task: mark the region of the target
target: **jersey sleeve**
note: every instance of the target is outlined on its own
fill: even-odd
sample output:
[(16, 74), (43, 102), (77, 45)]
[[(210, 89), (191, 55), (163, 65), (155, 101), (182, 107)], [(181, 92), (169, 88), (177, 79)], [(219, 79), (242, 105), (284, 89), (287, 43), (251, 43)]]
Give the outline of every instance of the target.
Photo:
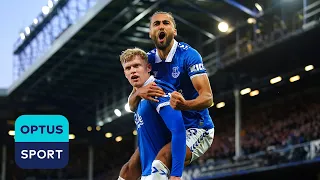
[(183, 119), (181, 112), (182, 111), (174, 110), (170, 105), (170, 96), (168, 95), (163, 96), (165, 97), (160, 97), (158, 103), (153, 103), (153, 104), (160, 116), (161, 116), (167, 127), (170, 130), (172, 135), (171, 140), (171, 144), (172, 144), (171, 148), (172, 154), (172, 163), (171, 176), (174, 176), (181, 177), (183, 172), (186, 152), (186, 132)]
[(190, 78), (191, 79), (196, 76), (202, 75), (207, 73), (207, 72), (204, 66), (201, 55), (194, 49), (193, 48), (189, 48), (187, 52), (186, 62), (187, 70), (188, 74)]

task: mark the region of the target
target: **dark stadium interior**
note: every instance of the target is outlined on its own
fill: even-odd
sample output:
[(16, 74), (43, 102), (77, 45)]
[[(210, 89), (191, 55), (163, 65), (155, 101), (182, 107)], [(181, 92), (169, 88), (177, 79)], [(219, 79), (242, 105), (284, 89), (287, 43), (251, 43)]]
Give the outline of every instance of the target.
[[(177, 24), (178, 33), (177, 40), (188, 43), (200, 52), (208, 72), (214, 96), (215, 106), (209, 109), (215, 124), (215, 139), (212, 146), (205, 155), (185, 169), (185, 179), (301, 179), (320, 180), (320, 144), (312, 143), (320, 140), (320, 63), (319, 59), (320, 21), (320, 0), (307, 0), (308, 10), (306, 14), (312, 14), (308, 19), (303, 17), (303, 0), (280, 1), (276, 0), (160, 0), (107, 0), (99, 1), (85, 14), (74, 23), (68, 24), (62, 32), (56, 36), (48, 48), (35, 58), (26, 52), (37, 37), (50, 23), (55, 16), (67, 19), (67, 15), (59, 16), (71, 1), (77, 5), (77, 0), (60, 0), (49, 15), (15, 48), (16, 71), (20, 77), (6, 90), (0, 90), (0, 114), (1, 142), (6, 145), (6, 179), (59, 179), (90, 179), (89, 164), (89, 151), (93, 147), (93, 179), (117, 179), (121, 167), (134, 152), (136, 137), (133, 133), (135, 126), (132, 113), (125, 113), (123, 107), (132, 89), (123, 74), (123, 70), (119, 61), (119, 54), (128, 47), (139, 47), (147, 51), (151, 50), (154, 46), (148, 35), (149, 18), (156, 10), (171, 11)], [(70, 133), (75, 134), (76, 138), (70, 141), (70, 160), (68, 166), (61, 170), (24, 170), (16, 166), (14, 159), (14, 138), (7, 132), (14, 129), (14, 120), (22, 114), (62, 114), (68, 118), (70, 125)], [(240, 95), (241, 113), (241, 148), (244, 155), (239, 159), (235, 159), (235, 105), (234, 89), (241, 90), (249, 87), (252, 91), (259, 90), (257, 95)], [(227, 21), (231, 30), (225, 33), (219, 31), (217, 27), (220, 21)], [(117, 118), (112, 111), (117, 107), (125, 114)], [(281, 75), (281, 81), (274, 84), (269, 83), (271, 79)], [(258, 2), (264, 9), (262, 16), (255, 7)], [(292, 83), (288, 79), (299, 74), (299, 80)], [(248, 24), (247, 18), (256, 18), (256, 24)], [(32, 66), (25, 68), (26, 61), (33, 61)], [(122, 142), (115, 142), (116, 136), (122, 136)], [(313, 65), (313, 70), (304, 70), (307, 65)], [(106, 132), (112, 132), (112, 138), (106, 138)], [(218, 108), (218, 102), (224, 102), (224, 106)]]

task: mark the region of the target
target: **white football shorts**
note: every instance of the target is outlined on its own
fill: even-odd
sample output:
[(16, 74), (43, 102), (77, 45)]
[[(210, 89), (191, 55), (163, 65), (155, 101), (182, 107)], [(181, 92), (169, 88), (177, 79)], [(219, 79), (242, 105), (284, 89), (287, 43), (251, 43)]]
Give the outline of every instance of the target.
[(207, 129), (190, 128), (185, 131), (187, 131), (186, 134), (187, 138), (186, 139), (186, 145), (188, 146), (192, 153), (192, 157), (190, 163), (192, 162), (204, 154), (211, 146), (213, 142), (214, 136), (214, 128), (206, 130)]

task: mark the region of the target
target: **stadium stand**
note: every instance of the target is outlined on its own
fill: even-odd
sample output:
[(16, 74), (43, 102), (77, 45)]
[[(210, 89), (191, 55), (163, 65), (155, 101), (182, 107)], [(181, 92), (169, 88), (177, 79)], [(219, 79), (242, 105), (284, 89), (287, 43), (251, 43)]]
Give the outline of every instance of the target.
[[(301, 92), (296, 94), (292, 94), (267, 102), (256, 107), (251, 107), (248, 111), (244, 111), (243, 117), (243, 126), (241, 134), (241, 139), (243, 154), (240, 162), (234, 159), (235, 150), (234, 129), (230, 129), (230, 125), (225, 126), (223, 133), (217, 133), (217, 137), (211, 149), (203, 157), (198, 160), (196, 167), (202, 167), (211, 166), (217, 175), (223, 173), (230, 171), (229, 169), (238, 168), (244, 170), (249, 170), (266, 166), (270, 166), (303, 161), (320, 157), (319, 150), (315, 150), (315, 152), (311, 152), (310, 142), (315, 142), (319, 143), (320, 136), (319, 131), (320, 123), (320, 103), (318, 95), (318, 89), (314, 89), (310, 92)], [(216, 118), (217, 126), (223, 129), (223, 125), (235, 118), (225, 117), (220, 119)]]
[[(177, 40), (186, 42), (194, 47), (202, 54), (204, 63), (208, 71), (214, 95), (215, 106), (209, 109), (216, 127), (214, 143), (205, 155), (184, 169), (183, 179), (312, 179), (320, 179), (320, 100), (318, 95), (320, 86), (319, 61), (318, 62), (320, 4), (320, 0), (296, 1), (243, 1), (227, 0), (219, 1), (163, 0), (159, 1), (147, 0), (106, 0), (102, 1), (86, 0), (52, 0), (53, 6), (47, 13), (42, 12), (37, 18), (39, 22), (30, 26), (30, 33), (22, 32), (15, 46), (14, 71), (15, 81), (9, 89), (0, 91), (0, 108), (2, 153), (2, 179), (25, 180), (56, 179), (81, 180), (117, 179), (121, 166), (127, 161), (134, 150), (136, 141), (132, 113), (125, 111), (124, 106), (131, 88), (124, 77), (118, 58), (121, 51), (127, 48), (136, 46), (149, 51), (153, 46), (148, 36), (148, 17), (157, 10), (172, 11), (177, 22), (178, 32)], [(61, 114), (66, 116), (70, 123), (70, 133), (76, 136), (70, 140), (70, 159), (67, 168), (56, 170), (23, 170), (14, 163), (13, 125), (15, 120), (20, 114)], [(225, 32), (220, 32), (217, 24), (227, 21), (230, 28)], [(115, 108), (122, 113), (115, 114)], [(251, 88), (243, 94), (245, 88)], [(236, 148), (239, 141), (240, 149)]]

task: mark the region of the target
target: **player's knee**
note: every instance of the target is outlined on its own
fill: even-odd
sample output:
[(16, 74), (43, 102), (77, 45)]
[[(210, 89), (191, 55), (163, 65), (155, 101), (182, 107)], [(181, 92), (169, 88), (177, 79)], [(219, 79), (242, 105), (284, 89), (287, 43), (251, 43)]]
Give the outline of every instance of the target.
[(131, 174), (135, 173), (134, 172), (135, 165), (134, 167), (133, 163), (128, 162), (124, 165), (123, 166), (121, 170), (121, 177), (125, 179), (129, 179), (127, 178), (131, 176)]
[(184, 165), (187, 166), (191, 163), (192, 157), (192, 153), (189, 147), (187, 147), (186, 150), (186, 154), (185, 161)]
[(122, 166), (120, 173), (120, 177), (123, 179), (127, 179), (129, 176), (129, 171), (130, 173), (129, 166), (129, 162), (128, 162)]
[(170, 164), (172, 163), (170, 163), (172, 159), (171, 156), (172, 156), (171, 153), (172, 155), (171, 150), (171, 146), (167, 145), (165, 147), (161, 149), (156, 158), (158, 160), (159, 160), (168, 167), (170, 167)]
[(163, 152), (163, 156), (167, 161), (171, 161), (172, 157), (171, 149), (167, 149)]
[(126, 180), (137, 179), (139, 178), (141, 173), (139, 171), (139, 167), (136, 163), (135, 161), (130, 161), (128, 162), (124, 165), (123, 166), (121, 169), (120, 173), (120, 177)]

